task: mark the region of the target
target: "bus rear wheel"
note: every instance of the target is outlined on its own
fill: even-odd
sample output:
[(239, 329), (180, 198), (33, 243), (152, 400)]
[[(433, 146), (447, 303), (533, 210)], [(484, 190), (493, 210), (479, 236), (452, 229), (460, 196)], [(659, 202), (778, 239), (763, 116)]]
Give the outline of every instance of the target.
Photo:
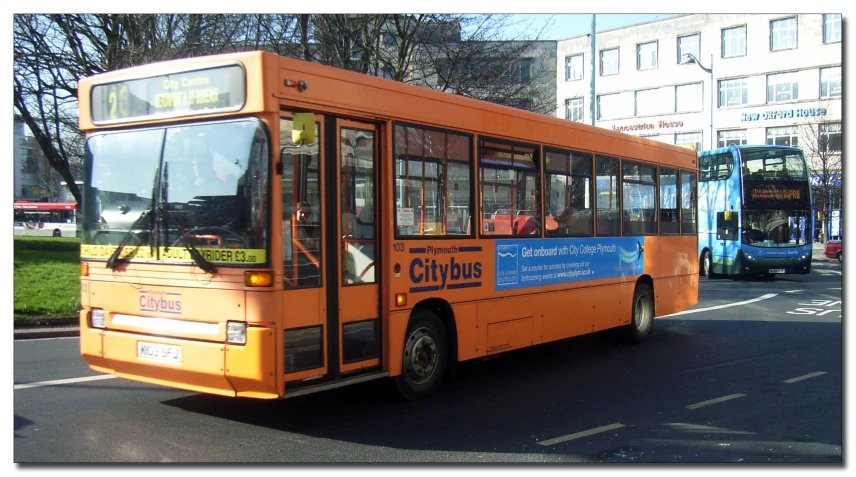
[(653, 329), (654, 311), (654, 306), (653, 293), (650, 287), (644, 283), (638, 283), (635, 290), (632, 303), (631, 322), (623, 328), (624, 342), (641, 343), (649, 336)]
[(608, 342), (631, 343), (642, 343), (650, 335), (653, 330), (654, 310), (654, 302), (653, 293), (649, 285), (645, 283), (637, 283), (634, 293), (631, 311), (631, 323), (615, 328), (600, 331), (600, 335)]
[(711, 254), (709, 250), (705, 250), (703, 253), (701, 262), (701, 271), (703, 276), (707, 279), (711, 279), (714, 275), (712, 271), (712, 259)]
[(53, 237), (61, 237), (62, 235), (60, 230), (59, 229), (55, 229), (53, 232)]
[(427, 310), (418, 310), (411, 317), (407, 330), (403, 353), (401, 374), (395, 378), (395, 384), (400, 395), (407, 400), (416, 400), (429, 394), (437, 388), (441, 381), (448, 362), (448, 343), (443, 324), (437, 315)]

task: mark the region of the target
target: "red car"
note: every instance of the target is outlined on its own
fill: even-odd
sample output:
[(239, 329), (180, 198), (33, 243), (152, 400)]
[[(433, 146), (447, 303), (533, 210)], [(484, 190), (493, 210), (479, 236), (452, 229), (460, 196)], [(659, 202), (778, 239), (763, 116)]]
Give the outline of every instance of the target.
[(826, 243), (825, 250), (825, 257), (832, 259), (837, 259), (841, 264), (842, 258), (842, 242), (839, 240), (831, 240)]

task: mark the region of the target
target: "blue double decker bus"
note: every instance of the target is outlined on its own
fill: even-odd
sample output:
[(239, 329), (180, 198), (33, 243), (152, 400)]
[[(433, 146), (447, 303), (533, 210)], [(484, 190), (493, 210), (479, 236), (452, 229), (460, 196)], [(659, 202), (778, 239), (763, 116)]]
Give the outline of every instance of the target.
[(699, 153), (699, 238), (698, 242), (700, 273), (707, 278), (717, 275), (761, 275), (772, 277), (778, 274), (806, 274), (810, 272), (812, 248), (811, 239), (811, 191), (809, 174), (804, 153), (797, 147), (766, 145), (730, 145), (725, 147)]

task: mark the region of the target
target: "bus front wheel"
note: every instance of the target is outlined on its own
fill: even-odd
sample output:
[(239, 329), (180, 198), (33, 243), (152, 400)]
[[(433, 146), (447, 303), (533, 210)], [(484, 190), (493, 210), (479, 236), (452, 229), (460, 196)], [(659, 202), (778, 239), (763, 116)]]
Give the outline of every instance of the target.
[(53, 232), (53, 237), (61, 237), (62, 235), (60, 230), (59, 229), (55, 229)]
[(443, 324), (437, 315), (427, 310), (418, 310), (412, 316), (406, 332), (406, 338), (403, 351), (402, 370), (401, 374), (395, 378), (395, 383), (399, 393), (405, 400), (416, 400), (434, 391), (441, 381), (448, 361), (448, 344)]
[(712, 259), (710, 251), (706, 250), (703, 252), (702, 259), (701, 267), (702, 275), (707, 279), (711, 279), (714, 275), (712, 271)]

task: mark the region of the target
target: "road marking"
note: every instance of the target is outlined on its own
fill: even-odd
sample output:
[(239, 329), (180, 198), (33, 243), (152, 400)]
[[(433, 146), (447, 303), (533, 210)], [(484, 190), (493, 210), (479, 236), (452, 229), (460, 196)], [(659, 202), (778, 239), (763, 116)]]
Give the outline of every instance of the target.
[(83, 377), (40, 382), (15, 385), (14, 390), (24, 389), (38, 387), (58, 385), (101, 380), (108, 379), (113, 379), (117, 377), (113, 375), (99, 375), (97, 376)]
[(797, 290), (792, 290), (786, 291), (783, 293), (800, 293), (806, 290), (802, 289), (799, 289)]
[(819, 376), (825, 374), (827, 374), (827, 372), (815, 372), (813, 373), (812, 373), (797, 377), (793, 378), (784, 381), (782, 382), (790, 384), (803, 380), (808, 379)]
[(664, 315), (656, 318), (662, 318), (687, 314), (697, 313), (702, 312), (749, 304), (768, 299), (769, 299), (774, 297), (778, 295), (774, 293), (764, 295), (757, 298), (745, 301), (722, 305), (698, 309), (694, 309), (686, 310), (676, 313), (668, 315)]
[(840, 292), (841, 288), (841, 287), (831, 287), (826, 289), (831, 290), (839, 290)]
[(717, 398), (702, 402), (685, 406), (685, 408), (691, 410), (710, 405), (734, 399), (746, 396), (738, 393), (739, 394), (734, 394)]
[(605, 432), (624, 427), (624, 424), (616, 423), (576, 433), (547, 440), (536, 442), (540, 445), (545, 446), (550, 446), (555, 444), (596, 434)]

